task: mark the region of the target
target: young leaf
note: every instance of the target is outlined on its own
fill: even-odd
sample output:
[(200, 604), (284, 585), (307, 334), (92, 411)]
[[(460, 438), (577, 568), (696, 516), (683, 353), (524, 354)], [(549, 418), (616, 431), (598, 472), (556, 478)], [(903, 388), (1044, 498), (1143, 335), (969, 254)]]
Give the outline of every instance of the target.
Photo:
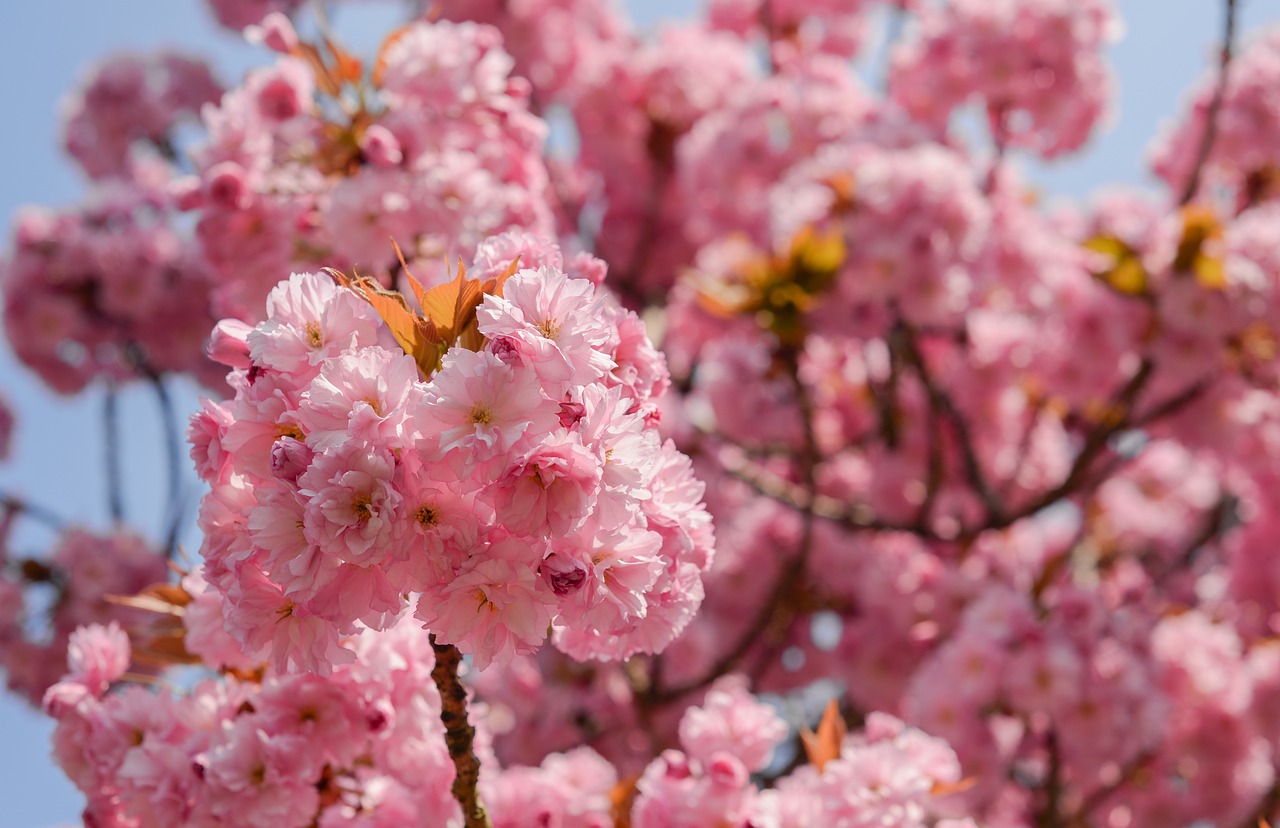
[(451, 344), (456, 340), (469, 321), (474, 318), (474, 311), (482, 299), (483, 294), (479, 281), (466, 279), (465, 268), (460, 268), (458, 275), (451, 281), (425, 291), (420, 298), (424, 317), (436, 326), (444, 343)]
[(329, 268), (328, 273), (341, 285), (354, 291), (375, 309), (405, 353), (414, 358), (423, 377), (428, 379), (438, 367), (440, 359), (444, 351), (452, 341), (452, 336), (446, 336), (431, 319), (424, 319), (410, 310), (403, 296), (399, 293), (385, 290), (375, 281), (366, 277), (354, 279)]
[(820, 773), (828, 762), (840, 758), (841, 743), (846, 733), (846, 726), (840, 713), (837, 700), (831, 699), (815, 732), (805, 728), (801, 732), (802, 743), (809, 761)]
[(410, 31), (414, 24), (408, 24), (390, 32), (380, 45), (371, 74), (372, 83), (376, 86), (381, 86), (384, 78), (387, 64), (387, 52), (393, 45)]
[(363, 70), (361, 60), (328, 37), (324, 39), (325, 44), (333, 56), (335, 61), (336, 79), (341, 82), (356, 84), (360, 81)]

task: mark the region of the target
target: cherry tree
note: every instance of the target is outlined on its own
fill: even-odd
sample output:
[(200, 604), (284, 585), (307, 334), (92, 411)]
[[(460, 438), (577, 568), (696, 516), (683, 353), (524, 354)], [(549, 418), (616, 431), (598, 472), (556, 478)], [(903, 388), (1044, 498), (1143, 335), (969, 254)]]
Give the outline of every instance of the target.
[[(40, 519), (60, 528), (47, 556), (0, 556), (0, 658), (9, 686), (55, 719), (54, 757), (86, 798), (85, 825), (376, 828), (410, 825), (678, 828), (1255, 826), (1280, 817), (1280, 567), (1274, 554), (1280, 450), (1280, 36), (1238, 30), (1238, 0), (1224, 0), (1220, 53), (1149, 150), (1157, 185), (1047, 206), (1024, 177), (1022, 161), (1070, 156), (1093, 138), (1115, 97), (1106, 51), (1124, 25), (1109, 0), (712, 0), (698, 17), (642, 37), (607, 0), (446, 0), (409, 9), (376, 50), (358, 54), (322, 2), (209, 0), (218, 22), (260, 48), (262, 64), (230, 84), (198, 58), (172, 52), (114, 55), (98, 65), (66, 106), (64, 147), (90, 183), (82, 205), (22, 211), (2, 267), (5, 331), (16, 356), (59, 394), (145, 383), (172, 416), (171, 381), (193, 377), (207, 392), (169, 456), (201, 478), (199, 549), (178, 548), (183, 506), (173, 471), (163, 540), (144, 539), (115, 507), (110, 529), (77, 528), (14, 494), (4, 499), (5, 524)], [(879, 54), (869, 81), (853, 65)]]

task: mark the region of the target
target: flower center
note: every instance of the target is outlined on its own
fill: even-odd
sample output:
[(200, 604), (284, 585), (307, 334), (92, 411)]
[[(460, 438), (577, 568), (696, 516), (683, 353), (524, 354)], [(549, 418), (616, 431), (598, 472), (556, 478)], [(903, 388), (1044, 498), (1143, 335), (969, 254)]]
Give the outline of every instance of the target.
[(553, 339), (557, 337), (561, 327), (557, 320), (551, 319), (547, 319), (538, 324), (537, 328), (542, 335), (548, 339)]
[(430, 504), (423, 504), (418, 508), (414, 514), (415, 520), (421, 525), (425, 527), (435, 526), (439, 521), (439, 516), (436, 510)]
[(474, 424), (481, 425), (490, 425), (493, 420), (493, 414), (489, 407), (483, 403), (476, 403), (470, 411), (469, 416), (470, 421)]
[(310, 321), (304, 324), (304, 331), (308, 345), (312, 348), (319, 348), (323, 343), (323, 338), (321, 328), (318, 322)]

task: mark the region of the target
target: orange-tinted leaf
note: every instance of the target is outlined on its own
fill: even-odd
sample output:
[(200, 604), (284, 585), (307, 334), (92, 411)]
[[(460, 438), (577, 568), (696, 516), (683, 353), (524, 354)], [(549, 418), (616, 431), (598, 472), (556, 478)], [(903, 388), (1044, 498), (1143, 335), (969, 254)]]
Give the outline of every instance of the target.
[(147, 587), (135, 595), (107, 595), (106, 600), (115, 604), (162, 615), (182, 616), (184, 607), (188, 605), (193, 598), (179, 586), (165, 583), (158, 583)]
[(801, 731), (802, 742), (810, 763), (816, 767), (820, 773), (828, 762), (840, 758), (841, 744), (846, 732), (846, 726), (842, 717), (836, 700), (832, 698), (826, 709), (816, 731), (810, 731), (807, 727)]
[(363, 67), (360, 60), (337, 43), (329, 38), (325, 38), (325, 43), (335, 60), (335, 74), (338, 81), (356, 84), (360, 81), (363, 71)]
[(439, 327), (431, 320), (420, 317), (409, 308), (403, 295), (397, 292), (387, 291), (375, 281), (366, 277), (353, 278), (332, 269), (325, 269), (339, 284), (352, 290), (372, 306), (383, 320), (404, 352), (414, 358), (424, 378), (429, 378), (439, 366), (440, 357), (452, 340), (445, 337)]
[(309, 43), (299, 42), (293, 49), (293, 55), (302, 59), (308, 63), (315, 76), (318, 88), (325, 93), (335, 98), (341, 93), (341, 82), (334, 77), (318, 49)]
[(610, 792), (611, 809), (615, 828), (628, 828), (631, 824), (631, 812), (637, 793), (637, 783), (640, 777), (638, 773), (620, 780)]
[(393, 237), (391, 243), (394, 249), (402, 269), (402, 273), (409, 284), (414, 296), (421, 308), (423, 301), (426, 290), (423, 286), (413, 275), (409, 269), (406, 261), (401, 249)]
[(1147, 275), (1140, 256), (1122, 240), (1112, 236), (1097, 236), (1086, 241), (1083, 246), (1087, 249), (1111, 258), (1111, 264), (1093, 274), (1119, 293), (1132, 296), (1141, 295), (1147, 291), (1148, 283)]
[(520, 258), (518, 255), (504, 270), (495, 277), (485, 280), (482, 288), (484, 293), (501, 297), (504, 286), (507, 280), (517, 272), (520, 268)]
[(935, 782), (931, 789), (931, 794), (935, 796), (942, 796), (952, 794), (961, 793), (970, 789), (976, 785), (977, 781), (976, 777), (967, 777), (953, 783)]
[(409, 32), (414, 24), (409, 24), (389, 32), (379, 48), (371, 75), (372, 82), (376, 86), (381, 86), (386, 70), (386, 56), (389, 49), (399, 40)]
[(442, 343), (452, 344), (474, 315), (474, 311), (484, 296), (479, 281), (466, 279), (465, 268), (460, 268), (458, 275), (451, 281), (425, 291), (420, 299), (424, 317), (438, 329)]
[(198, 664), (203, 663), (200, 658), (191, 654), (186, 650), (184, 635), (178, 631), (170, 634), (149, 637), (132, 645), (132, 657), (135, 664), (161, 667), (180, 664)]

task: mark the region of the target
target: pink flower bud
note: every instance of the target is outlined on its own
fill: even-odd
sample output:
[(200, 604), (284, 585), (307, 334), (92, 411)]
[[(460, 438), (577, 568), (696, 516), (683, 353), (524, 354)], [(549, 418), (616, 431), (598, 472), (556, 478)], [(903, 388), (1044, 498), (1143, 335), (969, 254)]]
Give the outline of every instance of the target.
[(225, 161), (212, 166), (205, 174), (205, 191), (210, 203), (232, 209), (241, 210), (251, 206), (253, 194), (247, 184), (244, 170), (237, 162)]
[(666, 768), (666, 776), (671, 779), (684, 779), (689, 777), (692, 772), (685, 756), (680, 751), (670, 749), (663, 751), (660, 757)]
[(398, 165), (403, 159), (403, 154), (398, 140), (392, 132), (383, 126), (374, 124), (366, 130), (360, 141), (360, 147), (365, 160), (372, 165), (380, 167), (392, 167)]
[(577, 591), (582, 587), (586, 580), (587, 572), (584, 566), (579, 562), (557, 554), (552, 554), (542, 562), (542, 573), (555, 594), (562, 597)]
[(294, 438), (285, 436), (278, 439), (272, 446), (270, 458), (271, 471), (277, 478), (293, 482), (309, 467), (313, 456), (313, 451), (304, 443)]
[(295, 30), (289, 18), (280, 12), (272, 12), (262, 19), (261, 25), (245, 27), (244, 34), (247, 41), (256, 45), (262, 45), (271, 50), (283, 54), (290, 54), (297, 46), (299, 41)]
[(183, 212), (189, 212), (201, 208), (204, 204), (204, 192), (199, 178), (195, 176), (183, 176), (173, 180), (168, 187), (168, 191), (177, 209)]
[(514, 338), (507, 336), (497, 336), (490, 340), (488, 350), (496, 356), (503, 363), (509, 365), (521, 365), (522, 361), (519, 350), (518, 343)]
[(716, 786), (729, 789), (739, 789), (746, 786), (749, 776), (745, 767), (742, 762), (731, 754), (722, 751), (715, 754), (707, 766), (707, 774)]
[(206, 351), (209, 358), (218, 363), (233, 368), (248, 368), (250, 364), (250, 350), (246, 339), (253, 327), (237, 319), (224, 319), (216, 324), (211, 335)]
[(559, 420), (562, 427), (568, 429), (573, 428), (585, 415), (585, 406), (582, 402), (566, 401), (560, 403)]

